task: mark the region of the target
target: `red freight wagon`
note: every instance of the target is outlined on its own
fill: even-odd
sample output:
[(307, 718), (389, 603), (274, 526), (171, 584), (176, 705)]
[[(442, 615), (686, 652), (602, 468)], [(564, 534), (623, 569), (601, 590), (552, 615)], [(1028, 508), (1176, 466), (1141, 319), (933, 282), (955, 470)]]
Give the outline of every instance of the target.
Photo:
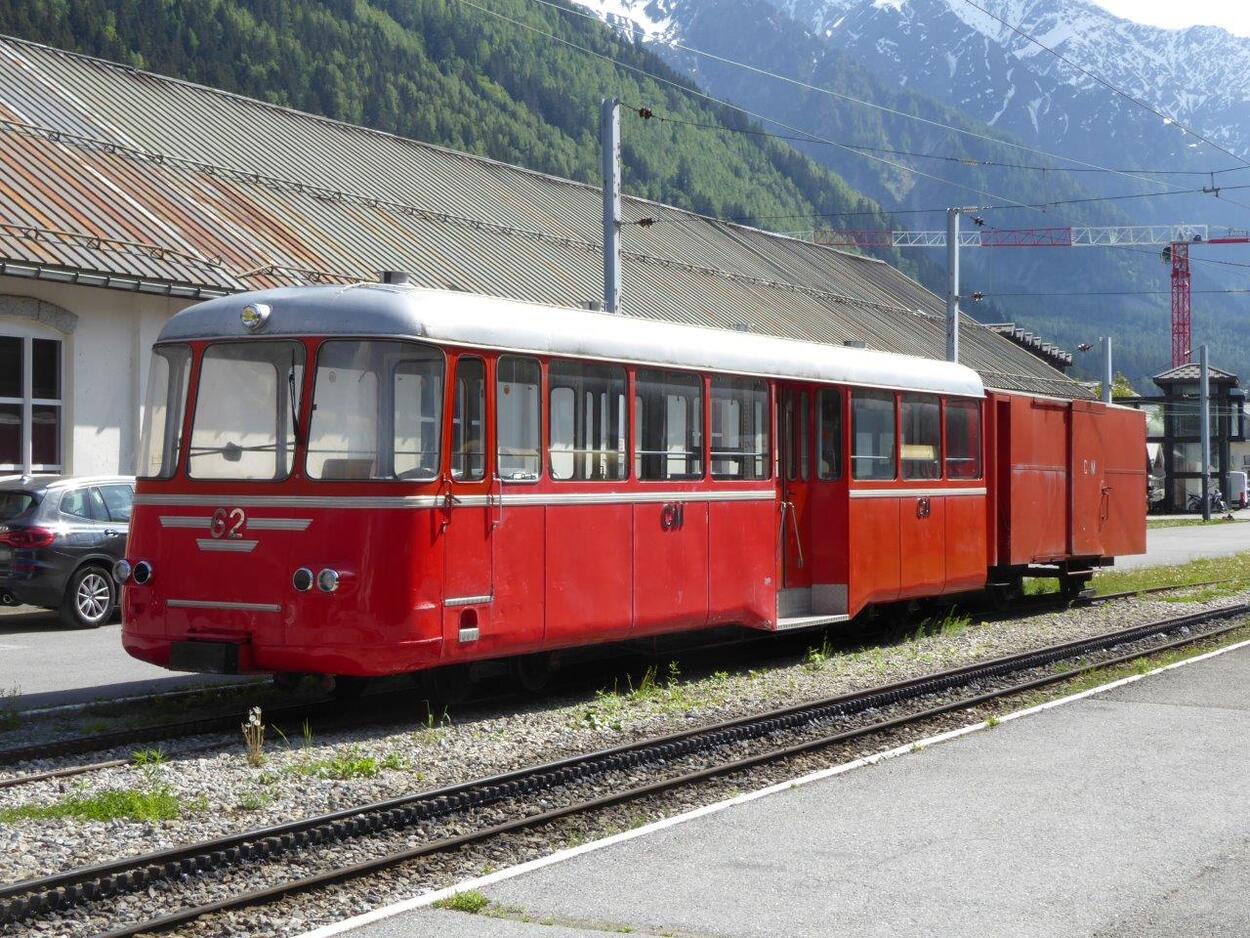
[[(275, 290), (208, 301), (174, 316), (154, 347), (128, 556), (115, 572), (124, 589), (124, 643), (130, 654), (178, 670), (372, 676), (722, 625), (775, 630), (843, 622), (867, 606), (981, 589), (990, 572), (1005, 576), (1044, 563), (1075, 573), (1140, 544), (1144, 530), (1144, 480), (1131, 475), (1145, 427), (1098, 404), (1056, 402), (1058, 417), (1038, 398), (987, 395), (975, 371), (945, 362), (394, 285)], [(1099, 497), (1096, 530), (1067, 525)], [(1067, 487), (1073, 460), (1098, 468)]]

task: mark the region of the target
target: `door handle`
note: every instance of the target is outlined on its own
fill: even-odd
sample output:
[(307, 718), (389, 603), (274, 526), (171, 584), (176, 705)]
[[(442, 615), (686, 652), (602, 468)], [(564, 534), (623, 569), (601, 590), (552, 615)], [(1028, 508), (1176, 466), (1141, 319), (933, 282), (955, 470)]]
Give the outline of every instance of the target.
[(113, 537), (118, 536), (119, 532), (113, 529), (109, 528), (104, 530), (104, 534), (109, 537)]
[(790, 519), (795, 540), (795, 546), (797, 554), (797, 565), (800, 569), (805, 567), (805, 563), (800, 535), (797, 520), (797, 515), (793, 503), (785, 500), (782, 504), (783, 517), (782, 522), (784, 528), (785, 519), (784, 515), (788, 514)]

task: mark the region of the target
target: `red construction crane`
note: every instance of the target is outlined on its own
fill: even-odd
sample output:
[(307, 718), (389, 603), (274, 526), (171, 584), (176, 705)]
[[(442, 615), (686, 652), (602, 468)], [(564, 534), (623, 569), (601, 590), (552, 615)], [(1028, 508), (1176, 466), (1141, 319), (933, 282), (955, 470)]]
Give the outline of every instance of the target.
[[(979, 227), (960, 233), (959, 247), (1006, 248), (1072, 247), (1107, 247), (1164, 244), (1163, 259), (1171, 264), (1172, 367), (1188, 362), (1192, 344), (1190, 249), (1191, 244), (1250, 244), (1250, 232), (1230, 232), (1224, 237), (1210, 238), (1208, 225), (1178, 225), (1116, 226), (1085, 226), (1009, 229)], [(890, 248), (946, 247), (946, 230), (865, 230), (817, 229), (812, 236), (813, 242), (824, 245), (882, 249)]]

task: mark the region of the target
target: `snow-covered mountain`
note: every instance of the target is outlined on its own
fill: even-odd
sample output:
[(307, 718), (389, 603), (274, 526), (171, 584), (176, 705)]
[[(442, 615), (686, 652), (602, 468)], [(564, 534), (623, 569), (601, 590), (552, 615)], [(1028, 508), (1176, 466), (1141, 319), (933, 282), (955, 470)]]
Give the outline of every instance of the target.
[[(771, 0), (779, 8), (834, 46), (851, 51), (873, 70), (894, 75), (988, 123), (1029, 139), (1105, 156), (1108, 147), (1143, 146), (1141, 154), (1120, 150), (1121, 158), (1191, 151), (1212, 166), (1237, 165), (1228, 157), (1206, 147), (1100, 83), (1091, 73), (1239, 154), (1250, 153), (1250, 41), (1214, 27), (1168, 30), (1130, 22), (1084, 0), (953, 0)], [(976, 7), (980, 6), (1063, 56), (1066, 63)]]
[[(1074, 64), (1063, 61), (976, 8), (969, 0), (764, 0), (779, 14), (774, 22), (796, 24), (827, 53), (837, 51), (890, 84), (916, 90), (1026, 143), (1102, 164), (1199, 168), (1239, 166), (1236, 160), (1184, 134), (1181, 130), (1105, 86), (1081, 68), (1239, 154), (1250, 158), (1250, 41), (1214, 27), (1168, 30), (1129, 22), (1086, 0), (974, 0), (977, 4), (1045, 44)], [(706, 51), (723, 52), (708, 30), (724, 0), (576, 0), (609, 21), (631, 24), (642, 40), (690, 40), (696, 23)], [(751, 64), (792, 74), (795, 62), (757, 59)], [(721, 41), (736, 28), (732, 17), (723, 17)]]

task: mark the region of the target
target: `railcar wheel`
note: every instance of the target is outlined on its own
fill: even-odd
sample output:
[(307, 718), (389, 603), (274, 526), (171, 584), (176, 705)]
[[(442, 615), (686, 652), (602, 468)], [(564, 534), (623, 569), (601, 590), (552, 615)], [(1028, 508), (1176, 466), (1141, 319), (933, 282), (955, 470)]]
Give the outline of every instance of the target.
[(342, 702), (352, 702), (360, 699), (369, 684), (369, 678), (341, 675), (334, 677), (334, 685), (330, 693), (334, 700)]
[(523, 691), (530, 694), (541, 694), (549, 687), (558, 667), (553, 656), (547, 652), (517, 657), (512, 663), (513, 674), (518, 684)]
[(464, 702), (473, 693), (474, 685), (469, 665), (449, 665), (420, 672), (415, 677), (419, 690), (428, 700), (432, 710)]
[(1060, 592), (1063, 598), (1068, 601), (1072, 601), (1078, 598), (1089, 583), (1091, 578), (1088, 576), (1071, 576), (1066, 574), (1059, 577)]

